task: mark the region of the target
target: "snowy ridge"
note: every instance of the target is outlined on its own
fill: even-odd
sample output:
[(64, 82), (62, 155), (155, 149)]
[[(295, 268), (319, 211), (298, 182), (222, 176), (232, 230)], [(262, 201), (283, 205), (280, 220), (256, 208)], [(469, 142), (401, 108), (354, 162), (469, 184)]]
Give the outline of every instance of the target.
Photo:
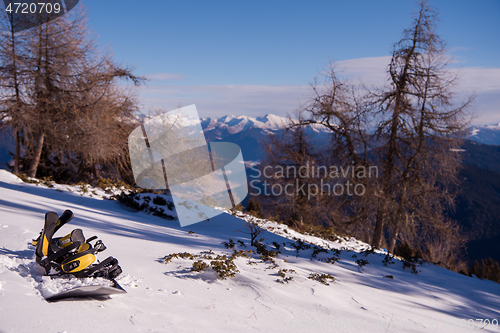
[[(119, 332), (199, 332), (201, 327), (203, 332), (299, 332), (303, 331), (326, 332), (461, 332), (467, 320), (472, 319), (476, 329), (486, 332), (499, 332), (491, 320), (500, 320), (500, 285), (451, 272), (432, 264), (416, 264), (416, 275), (397, 258), (387, 259), (384, 251), (371, 251), (368, 245), (352, 238), (329, 241), (296, 232), (281, 224), (235, 212), (236, 217), (226, 212), (208, 221), (181, 228), (176, 220), (170, 221), (142, 212), (134, 212), (118, 202), (104, 199), (109, 193), (89, 187), (84, 193), (78, 186), (33, 184), (24, 183), (7, 171), (0, 171), (0, 298), (1, 330), (8, 332)], [(96, 235), (109, 247), (104, 253), (118, 259), (123, 270), (119, 283), (127, 290), (128, 294), (112, 296), (108, 301), (96, 301), (47, 303), (41, 295), (65, 287), (45, 280), (34, 263), (34, 250), (29, 243), (39, 234), (46, 211), (60, 212), (70, 208), (76, 217), (59, 231), (62, 236), (75, 228), (81, 228), (86, 236)], [(228, 256), (237, 251), (256, 250), (250, 244), (244, 220), (256, 222), (266, 230), (259, 236), (268, 250), (280, 251), (272, 261), (264, 260), (256, 253), (233, 259), (237, 269), (235, 276), (223, 280), (209, 267), (199, 272), (191, 270), (198, 259), (210, 263), (203, 255), (212, 252), (211, 256)], [(176, 253), (187, 253), (200, 256), (193, 260), (187, 256), (175, 257), (166, 265), (164, 257)], [(327, 286), (318, 280), (321, 275), (334, 277)], [(235, 242), (234, 248), (226, 248), (222, 243), (229, 243), (229, 238)], [(479, 323), (478, 318), (489, 320), (489, 324)]]
[[(207, 133), (213, 132), (217, 133), (217, 138), (222, 139), (228, 136), (250, 130), (260, 130), (262, 133), (267, 134), (275, 132), (284, 129), (292, 123), (299, 122), (297, 120), (270, 114), (259, 117), (239, 116), (227, 115), (220, 118), (206, 118), (202, 119), (202, 126), (206, 134)], [(322, 132), (326, 131), (322, 126), (314, 124), (308, 127), (315, 132)]]
[(491, 145), (500, 145), (500, 123), (498, 124), (484, 125), (478, 126), (474, 126), (469, 129), (470, 133), (468, 137), (471, 140), (481, 143)]
[(210, 131), (217, 130), (227, 135), (230, 134), (235, 134), (251, 128), (257, 128), (266, 131), (274, 131), (285, 128), (290, 122), (289, 118), (276, 116), (276, 115), (269, 114), (264, 116), (255, 118), (246, 116), (239, 116), (227, 115), (220, 118), (208, 118), (202, 119), (202, 126), (205, 131)]

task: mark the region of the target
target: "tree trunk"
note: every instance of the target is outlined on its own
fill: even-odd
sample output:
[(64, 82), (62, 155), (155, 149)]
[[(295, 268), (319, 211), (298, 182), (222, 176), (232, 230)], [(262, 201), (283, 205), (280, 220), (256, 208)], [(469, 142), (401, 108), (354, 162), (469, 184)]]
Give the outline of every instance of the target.
[(36, 172), (39, 164), (44, 140), (44, 132), (40, 129), (37, 139), (35, 143), (32, 160), (31, 160), (29, 169), (27, 173), (27, 176), (31, 177), (35, 177), (36, 176)]
[(98, 165), (97, 163), (93, 163), (93, 171), (95, 179), (98, 180), (101, 178), (99, 170)]
[(17, 175), (19, 173), (19, 169), (20, 151), (20, 135), (19, 130), (15, 130), (15, 147), (14, 166), (13, 173)]
[(364, 242), (369, 243), (370, 243), (370, 233), (368, 229), (369, 228), (365, 228), (364, 235)]
[(382, 208), (379, 207), (378, 209), (375, 228), (373, 237), (372, 242), (372, 247), (377, 249), (381, 247), (383, 230), (384, 228), (384, 222)]
[(394, 251), (398, 235), (399, 235), (399, 226), (395, 226), (394, 229), (392, 237), (389, 245), (388, 252), (390, 253), (394, 253)]

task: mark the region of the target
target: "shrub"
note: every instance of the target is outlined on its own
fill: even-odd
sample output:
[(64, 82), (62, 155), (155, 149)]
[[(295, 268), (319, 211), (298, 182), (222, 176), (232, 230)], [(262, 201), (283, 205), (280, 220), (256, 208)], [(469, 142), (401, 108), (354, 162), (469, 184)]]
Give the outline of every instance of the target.
[(393, 257), (388, 253), (382, 261), (382, 264), (383, 262), (384, 266), (387, 266), (389, 264), (395, 264), (394, 260), (393, 262)]
[(279, 251), (277, 252), (273, 250), (267, 250), (266, 246), (263, 244), (259, 242), (256, 242), (255, 245), (257, 254), (260, 254), (260, 258), (265, 261), (271, 261), (271, 259), (276, 257), (280, 252)]
[(370, 249), (367, 249), (361, 252), (361, 254), (365, 255), (365, 257), (366, 257), (371, 254), (374, 254), (375, 250), (372, 248), (368, 248)]
[(290, 243), (291, 246), (295, 248), (297, 253), (299, 253), (300, 250), (304, 250), (312, 248), (311, 247), (310, 245), (306, 243), (299, 239), (298, 240), (297, 238), (296, 243)]
[[(141, 198), (136, 192), (126, 193), (122, 191), (117, 197), (116, 197), (118, 201), (126, 206), (131, 208), (137, 211), (143, 211), (149, 214), (163, 218), (169, 220), (175, 220), (175, 217), (165, 213), (165, 210), (162, 208), (149, 205), (150, 198), (147, 196), (142, 197), (145, 199), (143, 203), (138, 203)], [(173, 209), (173, 202), (167, 202), (166, 204), (169, 209), (170, 205)]]
[(230, 248), (234, 248), (235, 246), (235, 242), (231, 239), (229, 239), (229, 242), (224, 242), (220, 243), (227, 249)]
[(134, 190), (134, 189), (131, 185), (127, 184), (122, 181), (118, 179), (99, 178), (98, 181), (97, 185), (104, 190), (107, 190), (115, 188), (117, 189), (121, 189), (121, 188), (129, 190)]
[(477, 277), (481, 279), (486, 279), (500, 283), (500, 266), (498, 262), (494, 260), (491, 257), (486, 259), (482, 259), (480, 264), (476, 260), (470, 270), (470, 275), (474, 274)]
[(229, 210), (231, 214), (231, 215), (236, 216), (243, 212), (244, 207), (240, 203)]
[(31, 178), (27, 176), (27, 175), (23, 173), (20, 173), (16, 175), (24, 182), (27, 183), (33, 183), (37, 184), (40, 182), (37, 179)]
[(167, 264), (171, 262), (173, 258), (181, 258), (193, 260), (198, 257), (200, 256), (198, 255), (194, 255), (190, 253), (185, 252), (183, 253), (176, 253), (170, 254), (164, 257), (164, 263)]
[(358, 259), (357, 261), (356, 259), (356, 263), (361, 267), (365, 266), (366, 265), (370, 263), (366, 260), (362, 259)]
[(398, 244), (395, 249), (394, 252), (395, 255), (402, 257), (407, 260), (418, 259), (423, 259), (423, 255), (420, 249), (419, 248), (415, 249), (407, 242), (406, 241)]
[(418, 273), (417, 266), (418, 268), (417, 262), (416, 262), (413, 260), (405, 260), (403, 263), (403, 269), (410, 268), (412, 273), (416, 274)]
[(246, 210), (246, 212), (250, 214), (259, 218), (261, 218), (264, 216), (262, 208), (260, 202), (258, 201), (254, 198), (250, 198), (247, 205)]
[[(326, 285), (329, 285), (329, 282), (334, 282), (335, 280), (335, 278), (330, 274), (326, 274), (310, 273), (308, 279), (311, 279), (319, 282)], [(330, 280), (332, 281), (329, 281)]]
[(52, 178), (52, 176), (46, 176), (48, 177), (43, 177), (42, 180), (42, 184), (48, 187), (49, 188), (54, 188), (54, 182)]
[(264, 229), (260, 228), (256, 223), (249, 221), (245, 221), (245, 229), (243, 232), (249, 235), (250, 235), (251, 240), (250, 242), (251, 246), (255, 246), (255, 244), (257, 241), (257, 237), (264, 232)]
[(318, 254), (322, 252), (325, 253), (328, 253), (328, 250), (317, 246), (314, 246), (314, 250), (312, 256), (314, 259), (317, 255)]
[(225, 279), (228, 277), (234, 277), (237, 272), (239, 272), (236, 265), (234, 263), (233, 259), (229, 258), (225, 255), (217, 255), (217, 257), (210, 263), (213, 270), (217, 272), (220, 278)]
[(340, 258), (334, 256), (330, 258), (325, 258), (319, 259), (319, 261), (327, 263), (331, 263), (334, 264), (340, 260)]
[(233, 260), (238, 257), (244, 257), (249, 258), (253, 257), (250, 255), (255, 252), (251, 251), (253, 250), (238, 250), (240, 251), (233, 250), (233, 253), (230, 258)]
[(204, 269), (208, 267), (208, 264), (207, 264), (201, 260), (197, 260), (199, 261), (194, 262), (192, 266), (191, 271), (195, 271), (199, 272), (204, 270)]
[(332, 249), (332, 251), (335, 256), (339, 256), (341, 254), (341, 250), (337, 249)]
[(156, 205), (164, 206), (167, 205), (167, 200), (165, 198), (158, 196), (157, 196), (153, 199), (153, 203)]
[(284, 283), (288, 283), (288, 282), (293, 280), (293, 277), (284, 277), (283, 279), (279, 279), (279, 277), (276, 281), (276, 282), (284, 284)]
[[(172, 216), (165, 213), (164, 209), (150, 206), (147, 210), (148, 214), (152, 214), (152, 215), (156, 216), (169, 220), (175, 220), (175, 217)], [(146, 212), (146, 208), (141, 210), (145, 210)], [(141, 207), (145, 204), (144, 202), (144, 204), (139, 207)]]

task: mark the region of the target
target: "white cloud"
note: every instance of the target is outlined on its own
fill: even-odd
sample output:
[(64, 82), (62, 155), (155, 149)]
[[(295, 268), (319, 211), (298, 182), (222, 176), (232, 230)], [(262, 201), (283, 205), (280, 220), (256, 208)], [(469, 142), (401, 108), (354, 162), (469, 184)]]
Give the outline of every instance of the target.
[(341, 75), (351, 78), (355, 80), (359, 80), (366, 84), (383, 84), (388, 78), (386, 71), (387, 67), (390, 62), (391, 58), (390, 56), (384, 56), (380, 57), (376, 57), (353, 59), (335, 62), (336, 70), (341, 71)]
[[(483, 124), (488, 123), (496, 123), (500, 122), (500, 68), (470, 67), (463, 67), (461, 68), (452, 68), (451, 71), (459, 74), (459, 79), (455, 88), (457, 94), (456, 98), (461, 100), (474, 93), (477, 95), (473, 105), (477, 115), (475, 122)], [(356, 81), (359, 80), (366, 84), (372, 84), (376, 85), (384, 83), (388, 78), (386, 70), (391, 58), (390, 56), (377, 57), (354, 59), (336, 62), (336, 69), (342, 72), (344, 76), (351, 78)]]
[[(201, 116), (221, 116), (229, 114), (253, 116), (259, 116), (270, 113), (283, 116), (297, 109), (307, 98), (312, 93), (309, 86), (288, 85), (272, 86), (244, 85), (182, 86), (164, 85), (145, 86), (140, 90), (146, 106), (161, 106), (170, 110), (177, 108), (179, 104), (183, 105), (196, 104)], [(487, 123), (500, 122), (500, 68), (465, 67), (451, 70), (460, 72), (460, 79), (459, 84), (456, 88), (459, 99), (475, 92), (477, 96), (474, 106), (479, 116), (475, 121), (479, 123)], [(336, 63), (336, 70), (341, 72), (341, 76), (353, 79), (355, 82), (359, 80), (368, 85), (380, 85), (385, 83), (388, 78), (386, 71), (391, 56), (384, 56), (340, 61)], [(177, 78), (179, 74), (157, 73), (149, 77), (159, 79), (172, 79)]]
[[(364, 58), (341, 61), (336, 63), (337, 69), (341, 71), (345, 75), (354, 79), (359, 79), (366, 83), (381, 84), (388, 78), (386, 70), (391, 58), (390, 56), (383, 56), (381, 57)], [(451, 69), (452, 72), (458, 72), (461, 77), (457, 90), (463, 91), (466, 90), (480, 92), (488, 92), (500, 90), (500, 68), (468, 67), (464, 67), (460, 69)]]
[(180, 86), (157, 85), (141, 87), (141, 94), (147, 106), (165, 107), (168, 111), (176, 108), (180, 105), (196, 104), (201, 117), (223, 116), (228, 114), (254, 116), (259, 116), (270, 113), (278, 115), (285, 116), (287, 112), (293, 112), (300, 104), (304, 99), (309, 90), (309, 86), (268, 86), (246, 85), (224, 85), (202, 86)]
[[(460, 70), (462, 75), (460, 88), (464, 90), (476, 91), (478, 93), (490, 93), (495, 91), (500, 93), (500, 68), (469, 67), (465, 67)], [(500, 94), (498, 97), (500, 98)]]

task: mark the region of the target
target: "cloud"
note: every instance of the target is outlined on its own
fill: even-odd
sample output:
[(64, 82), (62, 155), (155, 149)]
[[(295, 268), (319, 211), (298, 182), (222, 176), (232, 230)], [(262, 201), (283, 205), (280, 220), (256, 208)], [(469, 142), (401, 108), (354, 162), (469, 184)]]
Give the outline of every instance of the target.
[[(498, 93), (500, 90), (500, 68), (469, 67), (465, 67), (458, 70), (458, 71), (461, 76), (459, 88), (466, 90), (475, 91), (478, 93), (489, 93), (497, 91)], [(497, 97), (500, 98), (500, 95)]]
[(146, 78), (153, 81), (173, 80), (180, 80), (184, 79), (184, 76), (182, 74), (170, 73), (152, 73), (150, 74), (145, 75)]
[[(270, 113), (283, 116), (296, 110), (312, 94), (309, 85), (280, 85), (276, 86), (242, 85), (181, 86), (165, 85), (153, 85), (141, 88), (141, 94), (146, 106), (160, 106), (170, 110), (177, 108), (179, 104), (183, 105), (196, 104), (202, 117), (213, 116), (221, 116), (229, 114), (255, 116), (259, 116)], [(462, 99), (475, 92), (476, 96), (474, 107), (477, 111), (478, 117), (474, 122), (481, 123), (487, 123), (500, 122), (500, 68), (470, 67), (464, 67), (460, 69), (452, 67), (451, 71), (459, 73), (460, 79), (456, 88), (458, 99)], [(386, 83), (388, 78), (386, 71), (391, 56), (384, 56), (340, 61), (336, 62), (336, 70), (340, 72), (341, 76), (370, 85), (380, 85)], [(171, 79), (179, 74), (158, 73), (150, 75), (156, 78)]]
[(306, 97), (310, 91), (308, 86), (285, 85), (279, 86), (233, 85), (191, 86), (154, 85), (141, 88), (141, 95), (143, 98), (146, 106), (163, 107), (171, 111), (180, 105), (187, 106), (185, 105), (196, 104), (201, 117), (211, 117), (229, 115), (227, 114), (254, 116), (259, 116), (270, 113), (283, 116), (294, 111)]
[(390, 62), (391, 58), (390, 56), (383, 56), (381, 57), (375, 57), (354, 59), (339, 61), (335, 63), (336, 69), (341, 72), (341, 75), (356, 81), (360, 81), (366, 84), (383, 84), (388, 78), (386, 71), (387, 67)]
[[(454, 90), (457, 94), (456, 98), (461, 100), (474, 93), (477, 95), (473, 106), (476, 111), (477, 117), (474, 121), (481, 124), (490, 123), (496, 123), (500, 122), (500, 68), (472, 67), (463, 67), (459, 68), (450, 68), (451, 73), (458, 74), (459, 79)], [(341, 70), (343, 75), (356, 81), (359, 80), (366, 84), (371, 84), (378, 85), (384, 83), (388, 78), (386, 70), (391, 58), (390, 56), (377, 57), (354, 59), (336, 62), (337, 70)]]

